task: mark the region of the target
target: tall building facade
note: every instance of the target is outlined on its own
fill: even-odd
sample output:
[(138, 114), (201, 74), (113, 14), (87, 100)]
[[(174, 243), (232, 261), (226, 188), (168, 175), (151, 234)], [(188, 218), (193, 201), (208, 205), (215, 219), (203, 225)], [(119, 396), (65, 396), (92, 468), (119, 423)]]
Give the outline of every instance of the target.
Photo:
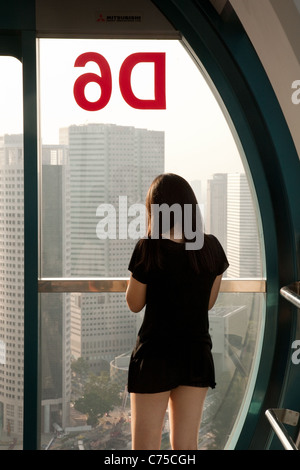
[[(0, 251), (1, 265), (0, 288), (0, 431), (16, 436), (23, 434), (23, 381), (24, 288), (24, 205), (23, 182), (23, 135), (5, 135), (0, 140)], [(41, 347), (42, 365), (41, 369), (42, 429), (46, 432), (51, 431), (51, 423), (57, 421), (64, 425), (68, 422), (71, 387), (70, 360), (70, 300), (62, 295), (50, 294), (42, 294), (41, 299)], [(42, 252), (41, 257), (42, 275), (46, 277), (68, 276), (67, 244), (68, 240), (68, 209), (65, 203), (65, 193), (67, 189), (67, 180), (66, 149), (61, 146), (43, 146), (42, 151), (42, 210), (43, 218), (41, 222), (42, 234)]]
[(214, 234), (220, 241), (229, 259), (230, 265), (225, 275), (232, 278), (253, 278), (262, 276), (262, 272), (261, 249), (257, 218), (254, 207), (254, 203), (249, 186), (246, 175), (238, 173), (231, 174), (215, 174), (212, 179), (208, 181), (207, 188), (207, 205), (206, 228), (208, 232)]
[[(41, 369), (42, 397), (42, 431), (47, 434), (53, 430), (52, 423), (59, 423), (63, 428), (69, 424), (69, 418), (71, 390), (71, 352), (70, 337), (71, 307), (70, 294), (44, 293), (40, 296), (41, 334), (41, 349), (42, 365)], [(65, 277), (70, 277), (69, 242), (70, 225), (69, 196), (68, 160), (67, 148), (63, 146), (48, 145), (42, 147), (42, 153), (41, 230), (41, 266), (42, 276), (46, 278)]]
[(0, 141), (0, 257), (1, 261), (0, 290), (0, 411), (0, 430), (12, 435), (21, 434), (23, 425), (23, 354), (24, 344), (23, 340), (24, 328), (24, 214), (23, 179), (23, 147), (21, 135), (5, 135)]
[(246, 176), (245, 174), (234, 173), (228, 175), (227, 210), (227, 253), (230, 260), (230, 266), (228, 269), (228, 276), (235, 278), (253, 278), (262, 276), (262, 260), (257, 218), (255, 212), (254, 203)]
[[(129, 237), (127, 230), (130, 217), (126, 212), (133, 204), (144, 203), (148, 187), (157, 174), (164, 171), (164, 133), (131, 127), (102, 124), (89, 124), (61, 129), (61, 143), (67, 144), (69, 149), (70, 203), (70, 253), (71, 275), (75, 277), (127, 277), (129, 260), (136, 241)], [(136, 317), (130, 313), (125, 302), (124, 294), (95, 293), (87, 294), (74, 293), (71, 297), (71, 335), (72, 353), (75, 358), (84, 357), (96, 374), (103, 369), (109, 370), (109, 362), (117, 356), (131, 349), (136, 337)], [(111, 205), (115, 211), (115, 235), (99, 238), (96, 232), (97, 225), (106, 213), (97, 210), (105, 205)], [(126, 203), (125, 214), (120, 210), (120, 197)]]
[(206, 231), (215, 235), (219, 240), (226, 252), (227, 248), (227, 174), (214, 174), (212, 178), (207, 181), (207, 207), (208, 209), (206, 213)]

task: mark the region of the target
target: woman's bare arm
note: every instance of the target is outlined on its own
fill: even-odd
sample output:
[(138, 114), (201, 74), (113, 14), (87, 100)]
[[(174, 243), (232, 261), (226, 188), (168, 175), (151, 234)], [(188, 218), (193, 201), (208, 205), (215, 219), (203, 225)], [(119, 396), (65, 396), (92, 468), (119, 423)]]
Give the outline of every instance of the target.
[(208, 309), (210, 310), (214, 305), (217, 299), (219, 293), (222, 277), (222, 275), (220, 275), (216, 277), (212, 287), (210, 296)]
[(126, 300), (129, 308), (132, 312), (137, 313), (145, 306), (146, 300), (146, 295), (147, 285), (140, 282), (131, 276), (127, 286), (126, 295)]

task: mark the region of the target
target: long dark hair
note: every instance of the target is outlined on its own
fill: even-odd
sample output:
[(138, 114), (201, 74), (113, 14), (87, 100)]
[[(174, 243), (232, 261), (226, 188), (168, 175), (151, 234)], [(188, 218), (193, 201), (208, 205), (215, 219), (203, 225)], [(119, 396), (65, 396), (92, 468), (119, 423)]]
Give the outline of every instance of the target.
[[(180, 210), (169, 211), (169, 219), (168, 221), (170, 229), (180, 225), (179, 230), (183, 237), (187, 248), (187, 244), (195, 243), (195, 237), (202, 238), (202, 244), (196, 249), (187, 249), (187, 255), (193, 269), (197, 272), (199, 271), (200, 253), (204, 239), (202, 220), (197, 200), (193, 190), (188, 182), (181, 176), (171, 173), (165, 173), (157, 176), (152, 183), (149, 188), (146, 199), (147, 221), (147, 236), (139, 242), (142, 253), (142, 260), (145, 264), (147, 270), (155, 266), (162, 267), (162, 261), (160, 245), (165, 229), (162, 213), (160, 212), (158, 217), (154, 217), (153, 212), (153, 207), (161, 206), (165, 204), (168, 208), (176, 207)], [(189, 234), (192, 236), (187, 239), (186, 226), (187, 221), (189, 226)], [(147, 242), (151, 237), (151, 243)]]

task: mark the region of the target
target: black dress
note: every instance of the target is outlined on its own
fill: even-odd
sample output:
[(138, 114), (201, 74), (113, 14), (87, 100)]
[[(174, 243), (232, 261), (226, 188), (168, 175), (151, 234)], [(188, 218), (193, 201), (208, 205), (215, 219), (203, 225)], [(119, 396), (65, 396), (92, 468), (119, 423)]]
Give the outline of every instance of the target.
[[(141, 245), (138, 241), (129, 264), (129, 269), (135, 279), (147, 285), (146, 304), (144, 319), (139, 331), (136, 344), (131, 356), (128, 377), (128, 391), (138, 393), (156, 393), (170, 390), (180, 385), (215, 388), (214, 364), (211, 351), (212, 343), (209, 333), (208, 306), (211, 289), (216, 276), (222, 274), (229, 265), (225, 254), (218, 240), (213, 235), (205, 235), (203, 251), (205, 261), (200, 267), (200, 273), (195, 273), (190, 264), (187, 251), (184, 244), (165, 239), (159, 241), (163, 256), (163, 269), (156, 268), (147, 272), (141, 261)], [(146, 243), (158, 242), (150, 239)]]

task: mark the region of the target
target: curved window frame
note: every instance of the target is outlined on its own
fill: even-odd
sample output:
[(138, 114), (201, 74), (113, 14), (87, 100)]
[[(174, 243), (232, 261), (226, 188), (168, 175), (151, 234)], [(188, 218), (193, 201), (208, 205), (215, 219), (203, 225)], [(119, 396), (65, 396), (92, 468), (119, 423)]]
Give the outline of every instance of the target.
[[(246, 393), (243, 391), (243, 396), (235, 397), (235, 407), (232, 411), (231, 417), (234, 424), (231, 425), (229, 430), (228, 424), (223, 423), (224, 428), (223, 432), (219, 430), (219, 434), (224, 436), (223, 440), (216, 436), (216, 442), (219, 447), (231, 448), (235, 446), (237, 436), (243, 424), (248, 408), (255, 382), (262, 344), (262, 341), (264, 329), (265, 313), (265, 307), (263, 304), (262, 308), (255, 308), (256, 314), (260, 316), (261, 320), (256, 328), (257, 339), (256, 343), (255, 354), (251, 353), (252, 358), (254, 358), (251, 368), (250, 378), (247, 382)], [(72, 278), (68, 280), (54, 274), (52, 279), (46, 279), (45, 271), (41, 269), (41, 277), (39, 281), (39, 291), (41, 294), (46, 292), (52, 293), (59, 292), (78, 292), (78, 288), (82, 292), (88, 292), (91, 287), (91, 280), (77, 279)], [(265, 293), (265, 281), (261, 278), (264, 274), (265, 268), (264, 251), (264, 247), (261, 246), (263, 273), (257, 274), (257, 278), (251, 282), (247, 279), (231, 279), (231, 275), (222, 281), (221, 292), (235, 292), (244, 293), (246, 288), (248, 292), (255, 293)], [(105, 292), (124, 292), (126, 289), (126, 282), (118, 281), (113, 278), (108, 280), (95, 278), (93, 285), (92, 290), (98, 292), (102, 291)], [(256, 214), (258, 214), (257, 219), (258, 225), (261, 225), (261, 223), (257, 201), (255, 192), (252, 187), (251, 175), (247, 167), (247, 162), (239, 141), (238, 136), (235, 136), (235, 141), (238, 146), (240, 157), (243, 161), (244, 170), (246, 170), (248, 182), (250, 185)], [(180, 54), (184, 54), (190, 62), (197, 62), (196, 67), (194, 65), (195, 73), (199, 74), (199, 68), (201, 73), (207, 75), (203, 67), (195, 57), (191, 58), (194, 54), (190, 50), (189, 45), (186, 44)], [(43, 63), (42, 58), (49, 54), (58, 60), (56, 54), (49, 51), (46, 55), (42, 43), (43, 39), (41, 39), (40, 49), (41, 55), (41, 84), (40, 93), (43, 98), (43, 91), (45, 88), (45, 73), (42, 64)], [(223, 114), (222, 119), (232, 125), (230, 125), (232, 133), (236, 133), (234, 127), (228, 114), (226, 109), (223, 109)], [(96, 41), (100, 41), (99, 44), (93, 42), (89, 47), (94, 50), (100, 49), (104, 55), (106, 55), (104, 47), (99, 39), (94, 40)], [(46, 126), (42, 116), (46, 114), (46, 106), (42, 106), (40, 111), (41, 119), (41, 128), (45, 128)], [(226, 388), (226, 379), (221, 381), (221, 372), (218, 370), (218, 381), (223, 383), (224, 391)], [(42, 259), (42, 255), (45, 251), (45, 242), (41, 241), (41, 261)], [(224, 107), (221, 99), (216, 89), (214, 93), (217, 97), (217, 101)], [(232, 396), (234, 391), (239, 387), (232, 386), (228, 395)], [(200, 121), (200, 115), (199, 118), (196, 122), (200, 132), (202, 131)], [(178, 46), (181, 50), (183, 45), (181, 40), (177, 41), (179, 43)], [(48, 95), (51, 95), (51, 87), (47, 88)], [(260, 235), (260, 240), (262, 240), (262, 231), (260, 227), (259, 233)], [(217, 419), (221, 420), (222, 412), (220, 412)], [(221, 388), (218, 387), (219, 397), (221, 393)], [(210, 78), (206, 76), (206, 80), (210, 82)], [(210, 88), (214, 88), (213, 84), (210, 83)], [(83, 275), (80, 271), (78, 275), (83, 277)], [(247, 349), (244, 345), (245, 349), (249, 350), (250, 348), (248, 344)], [(51, 42), (53, 38), (48, 38), (49, 42)], [(189, 109), (196, 109), (195, 105)], [(220, 153), (221, 159), (226, 161)], [(183, 164), (183, 171), (187, 163)], [(228, 406), (223, 405), (222, 408), (228, 408)], [(245, 276), (237, 276), (240, 277), (247, 277), (247, 272)], [(65, 101), (63, 107), (67, 107)], [(90, 273), (90, 277), (96, 274)], [(211, 124), (211, 128), (214, 129), (213, 124)], [(226, 294), (225, 297), (232, 298)], [(126, 277), (126, 268), (124, 264), (125, 272)], [(201, 442), (201, 435), (200, 437), (199, 446)], [(126, 40), (121, 40), (126, 44)], [(153, 47), (152, 42), (149, 47)], [(170, 94), (169, 95), (169, 101), (171, 101)], [(194, 141), (194, 146), (198, 145)], [(103, 276), (103, 274), (98, 274), (98, 276)], [(40, 299), (44, 298), (42, 294)], [(75, 47), (73, 42), (73, 44), (73, 50)], [(61, 50), (63, 50), (63, 46), (61, 46)], [(219, 361), (219, 357), (215, 360)], [(243, 390), (241, 386), (239, 390)], [(206, 93), (209, 93), (208, 88)], [(226, 118), (224, 120), (224, 113)], [(44, 140), (42, 137), (40, 141)], [(200, 145), (201, 140), (200, 138), (199, 144)], [(204, 415), (204, 422), (206, 418)], [(68, 38), (66, 41), (70, 41)], [(64, 55), (62, 52), (62, 58)], [(155, 45), (156, 40), (154, 40)], [(264, 295), (260, 297), (265, 297)], [(41, 303), (43, 306), (43, 301)], [(220, 369), (219, 364), (218, 369)]]

